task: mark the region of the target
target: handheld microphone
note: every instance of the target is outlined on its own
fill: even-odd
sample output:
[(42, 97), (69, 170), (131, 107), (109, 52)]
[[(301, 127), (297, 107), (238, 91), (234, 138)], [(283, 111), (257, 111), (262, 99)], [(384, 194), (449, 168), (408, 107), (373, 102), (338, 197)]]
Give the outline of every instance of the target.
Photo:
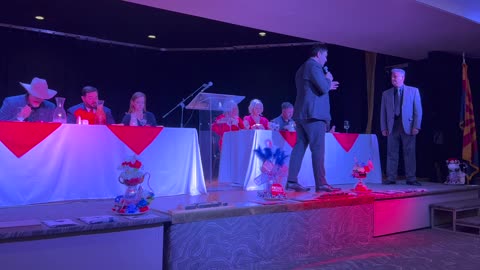
[(329, 71), (328, 68), (328, 67), (329, 66), (323, 66), (323, 70), (326, 75)]

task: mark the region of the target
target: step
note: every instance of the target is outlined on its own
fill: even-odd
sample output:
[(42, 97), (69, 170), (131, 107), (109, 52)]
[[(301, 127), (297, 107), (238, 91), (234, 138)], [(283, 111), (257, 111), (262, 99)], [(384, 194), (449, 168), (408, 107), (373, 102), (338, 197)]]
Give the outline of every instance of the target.
[(442, 210), (446, 210), (455, 211), (453, 210), (459, 211), (480, 208), (480, 199), (471, 199), (469, 200), (455, 201), (440, 203), (431, 204), (430, 207), (435, 209)]
[(480, 216), (476, 216), (472, 217), (457, 219), (455, 224), (467, 227), (479, 228), (480, 230)]

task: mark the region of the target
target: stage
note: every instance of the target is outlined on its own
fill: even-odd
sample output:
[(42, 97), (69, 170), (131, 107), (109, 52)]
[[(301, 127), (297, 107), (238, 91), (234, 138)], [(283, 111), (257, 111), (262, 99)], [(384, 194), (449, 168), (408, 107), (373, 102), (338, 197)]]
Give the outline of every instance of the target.
[[(151, 213), (131, 217), (114, 215), (110, 212), (113, 200), (81, 200), (0, 208), (0, 258), (8, 269), (29, 269), (33, 267), (56, 269), (92, 269), (107, 268), (124, 269), (148, 267), (171, 269), (239, 269), (274, 260), (284, 260), (288, 261), (307, 260), (321, 254), (328, 254), (340, 250), (366, 247), (376, 239), (387, 235), (430, 227), (429, 205), (433, 203), (479, 198), (480, 186), (449, 186), (436, 183), (424, 182), (422, 187), (407, 186), (401, 181), (396, 185), (368, 184), (374, 193), (334, 195), (310, 192), (303, 193), (287, 192), (287, 199), (283, 201), (266, 201), (257, 197), (257, 191), (246, 191), (241, 188), (214, 181), (207, 186), (209, 194), (165, 196), (158, 197), (153, 201)], [(78, 218), (113, 215), (112, 222), (88, 224)], [(47, 227), (44, 220), (70, 219), (77, 224), (72, 226)], [(337, 185), (348, 193), (353, 185)], [(204, 207), (212, 207), (188, 210), (184, 208)], [(213, 207), (216, 202), (221, 202), (220, 206)]]

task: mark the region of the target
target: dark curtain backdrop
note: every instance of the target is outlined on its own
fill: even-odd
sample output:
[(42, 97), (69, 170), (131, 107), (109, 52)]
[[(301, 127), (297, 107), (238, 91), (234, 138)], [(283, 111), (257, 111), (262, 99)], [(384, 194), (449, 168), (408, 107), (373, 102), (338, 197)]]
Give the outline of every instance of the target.
[[(205, 92), (246, 96), (239, 105), (241, 117), (246, 114), (249, 101), (254, 98), (262, 99), (265, 108), (264, 115), (271, 120), (280, 114), (280, 104), (285, 101), (295, 102), (294, 74), (297, 68), (307, 59), (308, 47), (271, 48), (267, 49), (212, 52), (162, 52), (103, 44), (24, 31), (0, 28), (0, 99), (25, 92), (17, 82), (29, 83), (34, 76), (47, 79), (49, 86), (59, 92), (58, 96), (66, 96), (66, 108), (81, 102), (80, 95), (81, 88), (87, 84), (99, 88), (100, 96), (112, 110), (117, 123), (128, 109), (130, 96), (137, 90), (147, 93), (147, 108), (155, 114), (159, 123), (166, 126), (176, 127), (180, 126), (180, 109), (176, 110), (164, 120), (162, 116), (201, 85), (209, 81), (215, 84)], [(461, 134), (458, 128), (461, 85), (461, 57), (440, 53), (432, 53), (427, 60), (415, 62), (379, 54), (377, 58), (375, 92), (375, 102), (372, 132), (378, 135), (381, 149), (382, 165), (385, 157), (385, 139), (381, 137), (379, 129), (379, 116), (381, 93), (391, 86), (387, 66), (408, 63), (406, 83), (420, 88), (423, 100), (424, 112), (423, 130), (417, 139), (418, 157), (418, 177), (430, 177), (434, 150), (433, 131), (440, 130), (445, 133), (445, 155), (461, 157)], [(365, 72), (365, 57), (363, 51), (336, 46), (329, 46), (329, 69), (340, 83), (339, 90), (331, 93), (332, 125), (336, 125), (338, 131), (343, 132), (343, 120), (349, 120), (351, 124), (350, 132), (365, 133), (368, 113)], [(477, 125), (479, 120), (478, 111), (480, 65), (478, 61), (468, 60), (470, 79), (475, 104)], [(186, 127), (198, 127), (198, 111), (185, 110)]]

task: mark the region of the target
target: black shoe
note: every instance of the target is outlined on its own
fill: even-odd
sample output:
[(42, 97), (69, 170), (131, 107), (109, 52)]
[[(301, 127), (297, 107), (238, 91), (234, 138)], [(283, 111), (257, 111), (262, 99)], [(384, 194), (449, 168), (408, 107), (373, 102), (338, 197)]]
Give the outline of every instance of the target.
[(413, 181), (406, 181), (407, 186), (408, 185), (421, 186), (423, 185), (419, 182), (415, 180)]
[(388, 185), (392, 185), (396, 184), (396, 181), (392, 180), (388, 180), (384, 182), (383, 183), (383, 184)]
[(317, 186), (315, 190), (317, 192), (325, 191), (328, 192), (332, 192), (339, 191), (342, 189), (340, 188), (335, 188), (327, 184), (319, 186)]
[(297, 183), (293, 182), (287, 182), (286, 188), (290, 190), (293, 190), (297, 192), (306, 192), (310, 190), (310, 188), (304, 187), (301, 185)]

